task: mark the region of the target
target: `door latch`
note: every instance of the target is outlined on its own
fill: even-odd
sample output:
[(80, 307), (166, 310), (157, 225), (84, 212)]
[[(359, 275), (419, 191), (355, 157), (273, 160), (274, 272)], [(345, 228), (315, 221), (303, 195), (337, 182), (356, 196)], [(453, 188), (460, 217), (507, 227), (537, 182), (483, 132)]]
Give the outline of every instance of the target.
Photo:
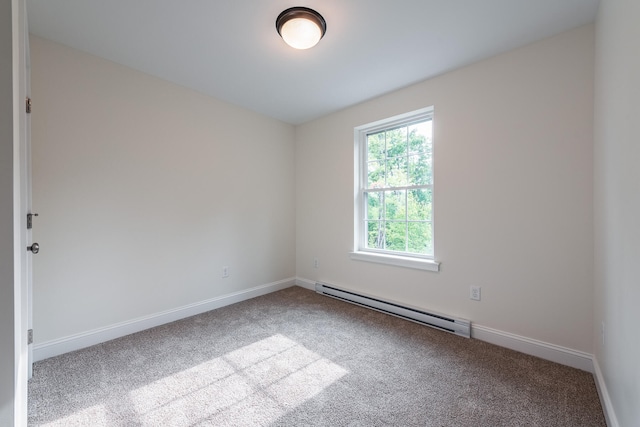
[(33, 219), (34, 215), (36, 217), (39, 215), (36, 213), (28, 213), (27, 216), (27, 229), (32, 229), (33, 225)]

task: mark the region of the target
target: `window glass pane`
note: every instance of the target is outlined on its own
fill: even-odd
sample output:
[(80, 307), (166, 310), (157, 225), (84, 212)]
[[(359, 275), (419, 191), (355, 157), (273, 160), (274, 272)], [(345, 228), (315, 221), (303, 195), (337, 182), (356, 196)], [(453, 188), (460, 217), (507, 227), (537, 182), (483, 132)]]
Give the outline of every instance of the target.
[(367, 243), (367, 248), (383, 249), (385, 245), (385, 230), (383, 221), (366, 221)]
[(430, 151), (432, 142), (432, 120), (429, 120), (409, 126), (408, 130), (409, 150), (412, 153), (418, 153)]
[(391, 130), (386, 132), (386, 156), (389, 157), (407, 156), (407, 126)]
[(426, 255), (433, 255), (433, 247), (432, 222), (408, 222), (408, 251), (411, 252)]
[(367, 163), (368, 172), (367, 170), (368, 178), (367, 188), (381, 188), (385, 186), (385, 162), (372, 161)]
[(425, 153), (414, 155), (409, 157), (409, 185), (429, 185), (433, 184), (433, 164), (431, 160), (431, 156)]
[(400, 157), (388, 158), (387, 163), (387, 186), (390, 187), (399, 186), (403, 186), (407, 185), (407, 177), (408, 173), (407, 166), (407, 160), (406, 156)]
[(365, 193), (367, 210), (366, 219), (373, 220), (379, 220), (383, 219), (383, 198), (382, 200), (383, 192), (369, 192)]
[(406, 221), (406, 190), (399, 190), (397, 191), (387, 191), (384, 193), (385, 217), (386, 220), (397, 220)]
[(402, 222), (386, 222), (385, 225), (386, 230), (385, 243), (385, 249), (395, 251), (406, 252), (406, 222)]
[(411, 185), (430, 185), (433, 183), (432, 176), (432, 161), (430, 153), (421, 153), (423, 154), (413, 155), (409, 157), (409, 175), (408, 180)]
[(417, 189), (408, 191), (407, 198), (407, 218), (411, 221), (415, 221), (432, 220), (432, 189)]
[(367, 143), (368, 161), (383, 161), (385, 156), (385, 132), (383, 131), (378, 133), (367, 135)]

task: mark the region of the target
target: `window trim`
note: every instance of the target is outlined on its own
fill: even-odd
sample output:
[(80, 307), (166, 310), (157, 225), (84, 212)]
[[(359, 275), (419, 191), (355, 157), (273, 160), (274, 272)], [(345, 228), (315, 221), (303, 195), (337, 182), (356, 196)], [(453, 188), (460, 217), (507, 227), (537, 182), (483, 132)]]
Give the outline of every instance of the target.
[[(365, 248), (364, 236), (366, 236), (365, 223), (363, 219), (364, 211), (364, 191), (367, 181), (367, 169), (363, 166), (367, 157), (367, 146), (366, 141), (367, 135), (391, 128), (404, 125), (424, 119), (434, 120), (434, 107), (430, 106), (416, 110), (355, 127), (354, 132), (354, 224), (354, 250), (349, 254), (352, 260), (365, 261), (418, 269), (432, 271), (439, 271), (440, 263), (435, 260), (435, 219), (433, 209), (431, 214), (432, 230), (434, 245), (434, 256), (426, 255), (387, 251), (378, 249)], [(434, 189), (434, 177), (432, 168), (432, 177), (431, 188)], [(434, 192), (431, 197), (435, 197)]]

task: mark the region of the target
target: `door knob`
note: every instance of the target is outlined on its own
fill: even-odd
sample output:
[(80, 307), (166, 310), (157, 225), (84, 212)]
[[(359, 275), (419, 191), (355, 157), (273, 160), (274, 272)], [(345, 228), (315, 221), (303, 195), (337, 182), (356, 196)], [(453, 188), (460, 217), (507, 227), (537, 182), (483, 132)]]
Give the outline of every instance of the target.
[(37, 254), (39, 251), (39, 244), (37, 243), (33, 243), (32, 245), (27, 247), (27, 250), (31, 251), (33, 254)]

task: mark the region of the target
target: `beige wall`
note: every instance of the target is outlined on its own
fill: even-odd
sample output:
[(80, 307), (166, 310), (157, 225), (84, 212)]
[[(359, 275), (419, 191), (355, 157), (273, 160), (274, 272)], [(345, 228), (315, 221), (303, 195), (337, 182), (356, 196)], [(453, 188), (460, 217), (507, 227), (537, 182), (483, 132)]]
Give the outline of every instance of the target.
[[(592, 267), (593, 259), (592, 224), (592, 148), (594, 28), (591, 24), (438, 77), (297, 127), (296, 136), (297, 275), (308, 280), (319, 280), (444, 313), (461, 316), (488, 327), (585, 352), (592, 351)], [(349, 260), (349, 253), (353, 248), (354, 151), (352, 130), (356, 126), (431, 105), (435, 106), (435, 225), (436, 259), (442, 262), (441, 272), (435, 273)], [(482, 285), (482, 302), (469, 301), (469, 286)], [(320, 268), (313, 269), (313, 258), (318, 257)]]
[[(596, 42), (595, 153), (595, 192), (594, 209), (595, 231), (595, 287), (594, 352), (601, 369), (620, 426), (637, 426), (640, 421), (640, 371), (637, 364), (640, 359), (640, 312), (638, 305), (640, 294), (640, 171), (638, 165), (640, 158), (640, 54), (640, 3), (635, 0), (602, 0), (597, 20)], [(601, 343), (601, 321), (605, 327), (605, 342)]]
[[(481, 325), (586, 352), (592, 352), (592, 145), (593, 26), (586, 26), (393, 93), (295, 128), (295, 160), (293, 127), (229, 105), (101, 59), (34, 37), (32, 41), (33, 91), (38, 107), (33, 114), (34, 207), (40, 213), (34, 235), (43, 248), (35, 264), (34, 319), (37, 344), (294, 276), (312, 280), (317, 279), (469, 319)], [(435, 108), (436, 254), (443, 271), (434, 273), (349, 260), (353, 239), (353, 126), (434, 104)], [(468, 300), (469, 285), (483, 287), (482, 302)], [(220, 268), (228, 264), (232, 277), (220, 279)], [(316, 256), (321, 268), (311, 265)]]
[[(31, 43), (32, 67), (32, 91), (36, 106), (33, 113), (33, 207), (39, 214), (33, 236), (42, 246), (35, 262), (33, 307), (36, 344), (153, 314), (295, 276), (294, 141), (293, 127), (118, 65), (33, 36)], [(230, 278), (221, 279), (222, 266), (229, 266)]]

